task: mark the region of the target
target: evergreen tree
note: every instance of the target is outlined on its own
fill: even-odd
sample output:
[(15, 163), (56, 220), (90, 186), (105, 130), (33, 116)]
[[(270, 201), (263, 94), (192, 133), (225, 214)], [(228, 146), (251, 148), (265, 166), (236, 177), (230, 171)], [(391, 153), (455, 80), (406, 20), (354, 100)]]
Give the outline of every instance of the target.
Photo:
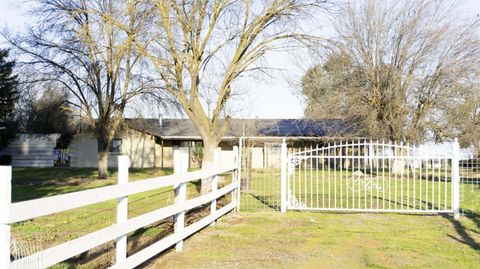
[(7, 61), (8, 55), (8, 50), (0, 50), (0, 148), (6, 146), (9, 140), (15, 136), (16, 128), (14, 113), (15, 103), (18, 98), (18, 93), (17, 84), (18, 86), (17, 76), (13, 74), (14, 61)]

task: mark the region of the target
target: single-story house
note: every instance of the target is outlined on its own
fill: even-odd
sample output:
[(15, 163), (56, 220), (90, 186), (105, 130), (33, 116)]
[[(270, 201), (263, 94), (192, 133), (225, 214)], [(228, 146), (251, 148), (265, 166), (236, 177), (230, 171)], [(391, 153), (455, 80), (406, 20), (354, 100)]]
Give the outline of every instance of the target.
[[(191, 121), (187, 119), (136, 118), (126, 120), (123, 128), (117, 132), (110, 148), (109, 159), (109, 166), (116, 167), (116, 155), (123, 154), (130, 156), (132, 167), (173, 167), (173, 147), (187, 147), (190, 154), (190, 166), (199, 166), (199, 156), (201, 152), (201, 138)], [(350, 130), (343, 120), (309, 120), (287, 119), (231, 119), (227, 130), (219, 146), (222, 150), (222, 159), (227, 158), (234, 146), (238, 145), (240, 137), (259, 138), (264, 142), (269, 140), (278, 142), (280, 138), (296, 139), (299, 141), (311, 139), (338, 137), (341, 133)], [(70, 145), (70, 167), (95, 167), (97, 162), (96, 140), (93, 134), (81, 133), (75, 135)], [(253, 147), (253, 155), (257, 160), (253, 160), (254, 166), (263, 167), (264, 147)]]
[[(190, 120), (185, 119), (141, 118), (125, 119), (125, 124), (117, 132), (110, 146), (109, 159), (109, 167), (117, 167), (117, 155), (128, 155), (134, 168), (151, 168), (155, 167), (166, 168), (173, 166), (173, 147), (188, 147), (190, 155), (190, 166), (199, 166), (201, 156), (201, 138)], [(305, 141), (339, 137), (343, 133), (351, 131), (351, 127), (342, 120), (311, 120), (289, 119), (231, 119), (227, 130), (219, 146), (222, 150), (221, 159), (231, 158), (233, 146), (238, 146), (240, 137), (250, 138), (245, 143), (249, 143), (252, 167), (257, 168), (264, 167), (273, 162), (278, 163), (278, 154), (268, 154), (269, 148), (265, 147), (265, 143), (274, 142), (278, 145), (281, 138), (285, 138), (300, 145)], [(68, 151), (68, 166), (73, 167), (97, 167), (98, 160), (97, 153), (97, 141), (93, 133), (89, 131), (83, 131), (74, 135), (70, 143)], [(21, 167), (24, 163), (18, 163)]]

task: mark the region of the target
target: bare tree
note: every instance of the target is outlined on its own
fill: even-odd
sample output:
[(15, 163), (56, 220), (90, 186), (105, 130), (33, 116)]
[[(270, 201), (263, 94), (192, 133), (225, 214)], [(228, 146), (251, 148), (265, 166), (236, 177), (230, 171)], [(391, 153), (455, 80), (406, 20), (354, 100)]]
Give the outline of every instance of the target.
[(449, 128), (445, 128), (437, 132), (440, 137), (447, 136), (455, 136), (460, 138), (461, 145), (465, 147), (473, 146), (475, 150), (476, 156), (480, 156), (480, 84), (479, 80), (480, 70), (478, 75), (471, 78), (476, 82), (472, 83), (469, 83), (460, 90), (456, 100), (456, 102), (452, 102), (448, 104), (448, 108), (445, 114), (445, 118), (448, 123)]
[[(315, 107), (329, 107), (329, 115), (340, 115), (360, 125), (365, 134), (375, 138), (381, 138), (411, 142), (420, 142), (427, 138), (432, 138), (438, 135), (439, 130), (446, 128), (447, 103), (458, 102), (459, 93), (472, 81), (468, 79), (480, 66), (480, 43), (475, 31), (479, 22), (469, 23), (461, 22), (455, 14), (456, 2), (419, 0), (413, 1), (390, 1), (366, 0), (349, 4), (342, 12), (333, 17), (332, 21), (337, 37), (326, 44), (321, 52), (331, 56), (326, 64), (311, 70), (304, 79), (304, 92), (308, 93), (307, 116), (316, 117)], [(318, 113), (320, 118), (325, 111)], [(342, 63), (334, 65), (335, 61)]]
[(24, 37), (15, 37), (2, 33), (16, 51), (22, 56), (24, 69), (27, 74), (26, 79), (30, 82), (40, 83), (44, 82), (53, 83), (69, 92), (69, 107), (75, 110), (72, 114), (80, 116), (93, 130), (98, 142), (98, 158), (99, 178), (108, 177), (108, 150), (112, 139), (122, 122), (124, 111), (128, 103), (144, 89), (149, 81), (142, 76), (141, 58), (137, 52), (138, 45), (134, 41), (141, 41), (148, 21), (144, 3), (136, 1), (86, 0), (37, 0), (37, 7), (31, 12), (39, 21), (29, 28)]
[[(294, 31), (296, 21), (314, 10), (323, 0), (274, 0), (270, 1), (228, 0), (201, 0), (197, 1), (157, 0), (153, 1), (157, 27), (151, 34), (151, 38), (147, 41), (149, 48), (141, 51), (150, 61), (164, 84), (164, 88), (176, 99), (192, 122), (201, 136), (204, 144), (203, 167), (211, 165), (214, 151), (228, 126), (228, 117), (223, 114), (227, 103), (235, 90), (235, 81), (249, 71), (261, 70), (262, 66), (258, 60), (269, 51), (287, 47), (293, 44), (289, 41), (302, 39), (306, 37)], [(202, 92), (213, 85), (204, 86), (205, 77), (218, 76), (215, 94), (215, 102), (209, 103), (212, 107), (210, 116), (201, 97), (208, 95)], [(208, 184), (201, 184), (204, 193), (208, 188)], [(138, 42), (138, 48), (145, 48), (144, 44)]]
[(72, 133), (71, 126), (70, 112), (68, 108), (68, 97), (65, 91), (54, 88), (47, 88), (39, 98), (32, 99), (27, 101), (25, 114), (21, 120), (22, 122), (23, 131), (27, 133), (38, 133), (42, 134), (57, 133)]

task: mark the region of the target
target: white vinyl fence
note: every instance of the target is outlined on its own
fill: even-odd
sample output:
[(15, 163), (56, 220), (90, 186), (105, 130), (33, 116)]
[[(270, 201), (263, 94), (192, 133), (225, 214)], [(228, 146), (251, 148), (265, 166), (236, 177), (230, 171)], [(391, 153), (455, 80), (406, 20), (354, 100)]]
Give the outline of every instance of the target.
[[(237, 167), (236, 158), (226, 165), (187, 173), (188, 163), (188, 152), (177, 150), (174, 153), (174, 174), (170, 175), (132, 182), (128, 182), (128, 174), (129, 160), (127, 156), (119, 156), (118, 184), (111, 186), (21, 202), (11, 203), (11, 183), (12, 167), (0, 165), (0, 268), (18, 268), (23, 266), (27, 268), (45, 268), (80, 254), (102, 244), (112, 240), (116, 240), (116, 262), (112, 268), (132, 268), (141, 264), (168, 248), (176, 245), (176, 250), (181, 250), (184, 239), (212, 223), (217, 219), (236, 208), (237, 202), (239, 183), (236, 179)], [(113, 225), (17, 260), (11, 261), (11, 224), (105, 201), (118, 198), (117, 211), (117, 223)], [(175, 189), (175, 203), (139, 216), (128, 219), (128, 196), (135, 194), (157, 189), (173, 185)], [(158, 221), (174, 216), (174, 233), (127, 257), (127, 234)], [(212, 187), (211, 192), (186, 201), (186, 183), (211, 177)], [(185, 212), (206, 204), (210, 205), (211, 214), (185, 227)], [(232, 173), (232, 182), (218, 189), (217, 175)], [(216, 202), (219, 198), (231, 194), (232, 199), (230, 203), (218, 209)]]

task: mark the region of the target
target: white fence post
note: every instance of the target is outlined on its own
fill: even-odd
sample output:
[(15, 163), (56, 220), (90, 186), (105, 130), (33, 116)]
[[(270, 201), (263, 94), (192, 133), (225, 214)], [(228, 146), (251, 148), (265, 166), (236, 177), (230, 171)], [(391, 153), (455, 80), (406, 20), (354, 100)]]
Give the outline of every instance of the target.
[[(123, 184), (127, 184), (129, 180), (129, 174), (128, 176), (129, 171), (130, 161), (128, 156), (118, 156), (118, 167), (117, 184), (119, 185)], [(127, 235), (124, 235), (117, 238), (116, 243), (116, 263), (120, 264), (127, 259)], [(118, 198), (117, 206), (117, 223), (121, 223), (128, 220), (128, 196)]]
[[(182, 175), (188, 171), (188, 150), (185, 148), (178, 148), (174, 150), (174, 173), (179, 181), (181, 179)], [(186, 200), (186, 183), (180, 183), (174, 186), (174, 196), (175, 194), (174, 203), (177, 204), (183, 204)], [(177, 233), (181, 232), (184, 228), (185, 224), (185, 211), (183, 211), (174, 216), (174, 232)], [(183, 239), (176, 244), (176, 251), (180, 253), (183, 249)]]
[(286, 212), (287, 204), (287, 161), (288, 163), (287, 156), (287, 147), (285, 138), (284, 138), (281, 145), (281, 207), (280, 211), (283, 212), (281, 213)]
[[(214, 152), (213, 164), (212, 168), (218, 168), (218, 167), (220, 164), (220, 160), (221, 148), (216, 148)], [(214, 193), (218, 190), (218, 175), (213, 175), (211, 183), (211, 192)], [(216, 198), (211, 201), (211, 205), (210, 207), (212, 216), (216, 211), (217, 203), (217, 202)], [(214, 223), (213, 221), (211, 225), (213, 225), (215, 224), (215, 220)]]
[(238, 212), (240, 211), (241, 201), (241, 189), (242, 171), (242, 167), (243, 155), (242, 157), (243, 149), (243, 140), (242, 136), (239, 140), (239, 145), (237, 157), (237, 180), (238, 185), (237, 201), (236, 211)]
[(456, 137), (453, 146), (452, 171), (452, 208), (454, 216), (455, 219), (459, 218), (460, 214), (460, 209), (459, 211), (460, 203), (460, 184), (459, 163), (459, 145), (458, 140)]
[[(235, 211), (239, 212), (238, 211), (237, 205), (238, 206), (239, 192), (239, 187), (238, 168), (237, 169), (232, 175), (232, 182), (235, 183), (236, 187), (235, 191), (232, 192), (232, 201), (236, 206), (236, 207)], [(238, 167), (238, 147), (234, 145), (233, 150), (233, 161), (236, 167)]]
[(9, 223), (10, 221), (11, 195), (12, 166), (0, 166), (0, 268), (10, 268), (10, 256), (11, 234), (10, 235), (11, 228)]

